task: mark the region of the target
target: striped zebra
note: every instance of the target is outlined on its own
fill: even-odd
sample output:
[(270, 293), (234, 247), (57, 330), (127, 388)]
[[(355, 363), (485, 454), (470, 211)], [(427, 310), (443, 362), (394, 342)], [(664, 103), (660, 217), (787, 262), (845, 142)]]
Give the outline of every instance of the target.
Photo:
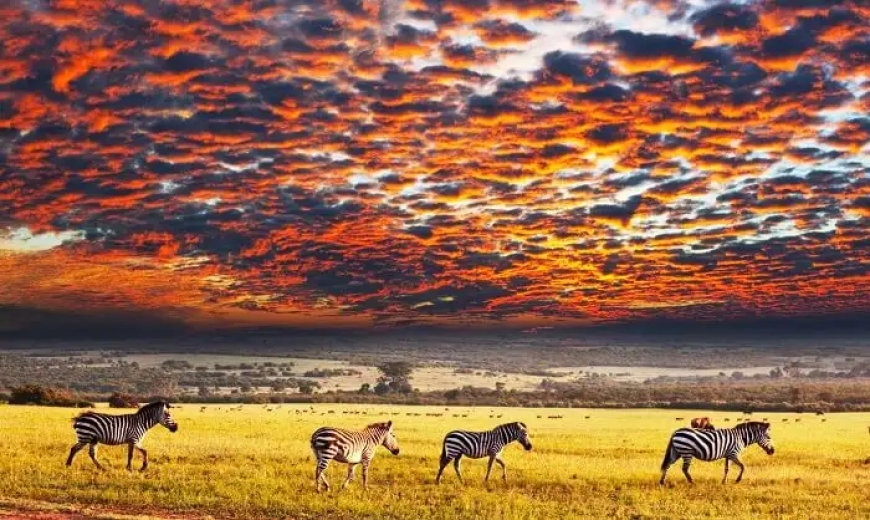
[(171, 432), (176, 432), (179, 427), (168, 411), (171, 406), (167, 401), (159, 401), (142, 406), (135, 414), (113, 415), (89, 411), (81, 414), (73, 420), (78, 442), (72, 446), (66, 464), (67, 468), (71, 465), (76, 454), (88, 444), (90, 457), (99, 470), (104, 469), (96, 457), (97, 444), (115, 445), (128, 444), (127, 471), (132, 470), (132, 462), (134, 447), (142, 454), (143, 459), (142, 472), (148, 467), (148, 454), (141, 444), (147, 432), (157, 424), (161, 424)]
[(365, 429), (354, 431), (330, 427), (321, 427), (312, 434), (310, 443), (317, 462), (315, 475), (316, 489), (319, 493), (322, 481), (327, 492), (330, 487), (324, 472), (332, 460), (348, 464), (347, 477), (341, 488), (346, 488), (348, 484), (354, 480), (354, 472), (357, 465), (362, 463), (362, 472), (363, 488), (367, 489), (368, 469), (378, 446), (382, 445), (394, 455), (399, 455), (399, 447), (393, 428), (392, 421), (369, 424)]
[(744, 448), (756, 443), (769, 455), (774, 455), (773, 441), (770, 436), (770, 424), (766, 422), (751, 421), (739, 424), (733, 428), (715, 429), (717, 430), (683, 428), (675, 431), (671, 437), (661, 467), (660, 485), (664, 483), (668, 468), (680, 458), (684, 459), (682, 469), (688, 483), (694, 483), (688, 471), (693, 458), (709, 461), (725, 458), (725, 471), (722, 482), (726, 482), (731, 461), (738, 466), (740, 470), (735, 482), (740, 482), (744, 472), (744, 465), (738, 458)]
[(488, 456), (489, 460), (485, 481), (489, 479), (494, 461), (500, 465), (503, 473), (502, 478), (506, 481), (506, 466), (501, 457), (503, 449), (513, 441), (518, 441), (527, 451), (533, 449), (528, 434), (527, 426), (520, 421), (500, 425), (492, 430), (481, 432), (475, 432), (460, 430), (451, 431), (444, 437), (440, 463), (440, 467), (436, 479), (436, 484), (440, 484), (444, 470), (452, 459), (459, 481), (463, 483), (460, 465), (460, 461), (463, 456), (476, 459)]

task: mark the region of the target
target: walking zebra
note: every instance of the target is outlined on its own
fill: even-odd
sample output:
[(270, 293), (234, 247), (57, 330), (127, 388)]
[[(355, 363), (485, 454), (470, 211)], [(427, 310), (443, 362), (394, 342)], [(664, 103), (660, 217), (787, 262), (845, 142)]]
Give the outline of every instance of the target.
[(369, 424), (364, 430), (353, 431), (329, 427), (321, 427), (312, 434), (311, 441), (311, 447), (317, 460), (315, 477), (316, 483), (316, 491), (320, 491), (321, 481), (328, 492), (330, 486), (324, 473), (330, 462), (334, 460), (348, 464), (347, 477), (341, 488), (343, 489), (354, 480), (355, 465), (362, 464), (362, 471), (363, 487), (367, 489), (368, 469), (378, 446), (382, 445), (394, 455), (398, 455), (400, 450), (393, 429), (393, 421)]
[(171, 432), (177, 432), (178, 426), (167, 409), (172, 407), (165, 401), (159, 401), (142, 406), (135, 414), (113, 415), (89, 411), (81, 414), (74, 419), (74, 427), (78, 441), (71, 449), (66, 464), (69, 468), (76, 454), (88, 444), (90, 457), (99, 470), (104, 470), (103, 466), (99, 462), (96, 455), (97, 444), (115, 445), (128, 444), (127, 471), (132, 470), (132, 461), (134, 447), (142, 454), (143, 459), (142, 472), (148, 467), (147, 453), (141, 444), (147, 432), (157, 424), (161, 424)]
[(690, 423), (692, 428), (707, 429), (715, 429), (715, 428), (708, 417), (702, 417), (698, 418), (693, 418)]
[(451, 431), (445, 436), (440, 460), (440, 467), (436, 479), (436, 484), (440, 484), (444, 470), (452, 459), (454, 463), (454, 467), (460, 482), (463, 482), (461, 473), (460, 462), (463, 455), (476, 460), (488, 455), (489, 459), (485, 482), (489, 479), (494, 461), (499, 463), (503, 474), (502, 478), (506, 481), (506, 466), (501, 457), (504, 447), (514, 441), (518, 441), (527, 451), (533, 449), (528, 434), (527, 426), (521, 422), (513, 422), (498, 426), (491, 431), (475, 432), (460, 430)]
[(733, 428), (718, 429), (714, 430), (684, 428), (676, 430), (671, 437), (661, 467), (660, 485), (664, 483), (668, 468), (682, 457), (683, 461), (682, 470), (689, 483), (694, 483), (688, 471), (693, 458), (709, 461), (725, 458), (725, 471), (722, 482), (726, 481), (731, 461), (741, 469), (735, 482), (740, 482), (744, 472), (744, 465), (738, 458), (744, 447), (757, 443), (769, 456), (774, 454), (773, 442), (770, 436), (770, 424), (765, 422), (751, 421), (737, 425)]

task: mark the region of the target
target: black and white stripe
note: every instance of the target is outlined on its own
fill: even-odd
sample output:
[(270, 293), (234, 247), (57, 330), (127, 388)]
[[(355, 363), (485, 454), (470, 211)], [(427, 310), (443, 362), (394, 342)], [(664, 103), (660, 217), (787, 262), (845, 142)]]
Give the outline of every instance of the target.
[(178, 426), (167, 410), (172, 407), (166, 401), (158, 401), (141, 407), (135, 414), (113, 415), (90, 411), (82, 414), (74, 419), (74, 428), (79, 441), (71, 449), (66, 464), (70, 466), (76, 454), (87, 445), (89, 449), (89, 454), (95, 465), (102, 471), (103, 467), (99, 462), (96, 455), (97, 444), (117, 445), (124, 444), (128, 445), (127, 471), (132, 469), (132, 461), (134, 447), (142, 454), (143, 460), (142, 470), (146, 470), (148, 463), (147, 452), (143, 448), (141, 444), (148, 430), (158, 424), (162, 424), (171, 432), (177, 432)]
[(316, 484), (316, 491), (320, 491), (321, 481), (328, 491), (329, 485), (324, 472), (332, 460), (348, 464), (347, 477), (341, 488), (343, 489), (354, 480), (355, 465), (362, 464), (363, 487), (367, 488), (368, 468), (375, 454), (377, 447), (382, 445), (394, 455), (398, 455), (400, 450), (393, 429), (393, 423), (390, 421), (385, 423), (376, 423), (368, 425), (365, 429), (356, 431), (330, 427), (322, 427), (315, 431), (311, 438), (311, 447), (317, 460), (317, 464), (315, 476)]
[(532, 450), (532, 445), (528, 435), (527, 426), (521, 422), (513, 422), (498, 426), (492, 430), (481, 432), (475, 432), (460, 430), (451, 431), (444, 438), (438, 474), (435, 481), (440, 484), (444, 468), (453, 460), (455, 470), (461, 483), (462, 480), (460, 461), (463, 456), (475, 459), (489, 456), (489, 461), (485, 481), (489, 478), (494, 462), (498, 462), (502, 469), (504, 479), (506, 480), (506, 468), (501, 456), (504, 447), (513, 441), (517, 441), (527, 450)]
[(667, 471), (678, 459), (683, 458), (682, 470), (689, 483), (693, 482), (688, 470), (693, 458), (709, 461), (725, 458), (725, 471), (722, 482), (726, 481), (731, 461), (741, 469), (735, 482), (741, 482), (745, 466), (738, 457), (744, 448), (756, 443), (769, 455), (773, 455), (774, 448), (770, 433), (770, 424), (765, 422), (746, 422), (731, 428), (713, 430), (686, 428), (676, 430), (671, 437), (662, 463), (660, 484), (664, 484)]

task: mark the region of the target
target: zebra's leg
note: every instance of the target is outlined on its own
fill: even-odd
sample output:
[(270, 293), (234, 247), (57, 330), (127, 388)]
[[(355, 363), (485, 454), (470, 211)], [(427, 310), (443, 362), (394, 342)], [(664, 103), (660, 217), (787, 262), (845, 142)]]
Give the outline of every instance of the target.
[(729, 471), (730, 463), (730, 458), (726, 458), (725, 460), (724, 467), (724, 475), (722, 480), (722, 484), (725, 484), (727, 480), (727, 476)]
[(661, 476), (659, 484), (664, 485), (667, 473), (670, 467), (679, 459), (679, 455), (674, 451), (672, 440), (668, 445), (661, 467)]
[(126, 470), (128, 471), (132, 471), (132, 462), (134, 450), (134, 444), (135, 443), (132, 442), (128, 443), (128, 453)]
[(363, 488), (367, 490), (368, 469), (371, 461), (367, 459), (363, 459), (361, 463), (362, 465), (362, 476)]
[(689, 470), (692, 458), (689, 454), (683, 457), (683, 463), (682, 470), (687, 480), (691, 484), (693, 484), (693, 480), (689, 472)]
[(71, 447), (69, 455), (65, 465), (68, 467), (70, 467), (76, 454), (87, 445), (86, 443), (78, 442)]
[(501, 467), (503, 475), (502, 477), (503, 481), (506, 481), (506, 466), (504, 462), (499, 455), (495, 460)]
[(140, 446), (136, 446), (136, 448), (141, 454), (143, 459), (143, 463), (141, 469), (140, 467), (140, 471), (144, 471), (147, 469), (148, 465), (148, 455), (146, 450)]
[(92, 442), (89, 446), (89, 453), (90, 457), (99, 470), (104, 470), (103, 466), (100, 463), (97, 458), (97, 442)]
[(738, 466), (740, 470), (740, 471), (735, 481), (735, 483), (739, 483), (742, 479), (745, 467), (743, 463), (737, 458), (735, 457), (733, 460), (734, 464)]
[(357, 464), (349, 463), (348, 466), (347, 478), (343, 484), (341, 489), (345, 489), (349, 484), (351, 482), (354, 480), (354, 473), (356, 465)]
[(444, 470), (449, 463), (451, 459), (443, 458), (440, 461), (440, 465), (438, 473), (436, 477), (436, 484), (440, 484), (442, 479), (442, 475)]
[(460, 465), (461, 458), (461, 454), (454, 459), (454, 468), (460, 482), (464, 484), (464, 483), (461, 472), (461, 463)]
[(491, 473), (492, 467), (495, 461), (495, 455), (491, 455), (488, 461), (488, 465), (485, 477), (485, 483), (489, 478)]
[(318, 458), (316, 470), (315, 475), (316, 487), (316, 491), (319, 492), (320, 490), (321, 482), (324, 486), (325, 491), (329, 491), (329, 484), (324, 473), (325, 469), (328, 467), (330, 460), (329, 458)]

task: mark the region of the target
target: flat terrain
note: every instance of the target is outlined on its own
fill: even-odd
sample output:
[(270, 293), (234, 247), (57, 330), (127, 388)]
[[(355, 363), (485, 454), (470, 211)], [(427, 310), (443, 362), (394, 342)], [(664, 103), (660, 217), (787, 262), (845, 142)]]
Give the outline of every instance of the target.
[[(870, 518), (870, 414), (755, 414), (754, 419), (769, 418), (778, 453), (770, 458), (754, 445), (743, 454), (747, 469), (743, 483), (721, 485), (722, 462), (693, 464), (694, 486), (687, 485), (677, 465), (671, 469), (668, 486), (657, 486), (660, 465), (669, 434), (694, 416), (709, 415), (719, 427), (732, 426), (742, 415), (735, 413), (659, 410), (610, 410), (411, 407), (319, 404), (315, 405), (249, 405), (236, 412), (225, 406), (184, 405), (174, 412), (181, 429), (174, 435), (158, 426), (144, 442), (152, 460), (148, 472), (125, 472), (126, 447), (101, 447), (100, 458), (110, 468), (101, 474), (82, 451), (70, 470), (63, 466), (69, 448), (75, 439), (70, 420), (78, 412), (70, 409), (0, 406), (0, 517), (51, 518), (127, 518), (142, 515), (155, 518), (531, 518)], [(381, 448), (371, 468), (369, 492), (362, 491), (359, 479), (347, 490), (338, 492), (346, 467), (336, 464), (328, 471), (334, 490), (317, 496), (313, 482), (314, 462), (307, 442), (314, 429), (325, 424), (357, 428), (387, 418), (395, 422), (402, 453), (396, 458)], [(514, 443), (505, 452), (509, 481), (501, 482), (497, 468), (489, 485), (483, 483), (486, 462), (464, 461), (465, 486), (459, 484), (451, 467), (442, 486), (433, 485), (442, 436), (452, 428), (484, 429), (513, 420), (527, 422), (535, 449), (527, 453)]]

